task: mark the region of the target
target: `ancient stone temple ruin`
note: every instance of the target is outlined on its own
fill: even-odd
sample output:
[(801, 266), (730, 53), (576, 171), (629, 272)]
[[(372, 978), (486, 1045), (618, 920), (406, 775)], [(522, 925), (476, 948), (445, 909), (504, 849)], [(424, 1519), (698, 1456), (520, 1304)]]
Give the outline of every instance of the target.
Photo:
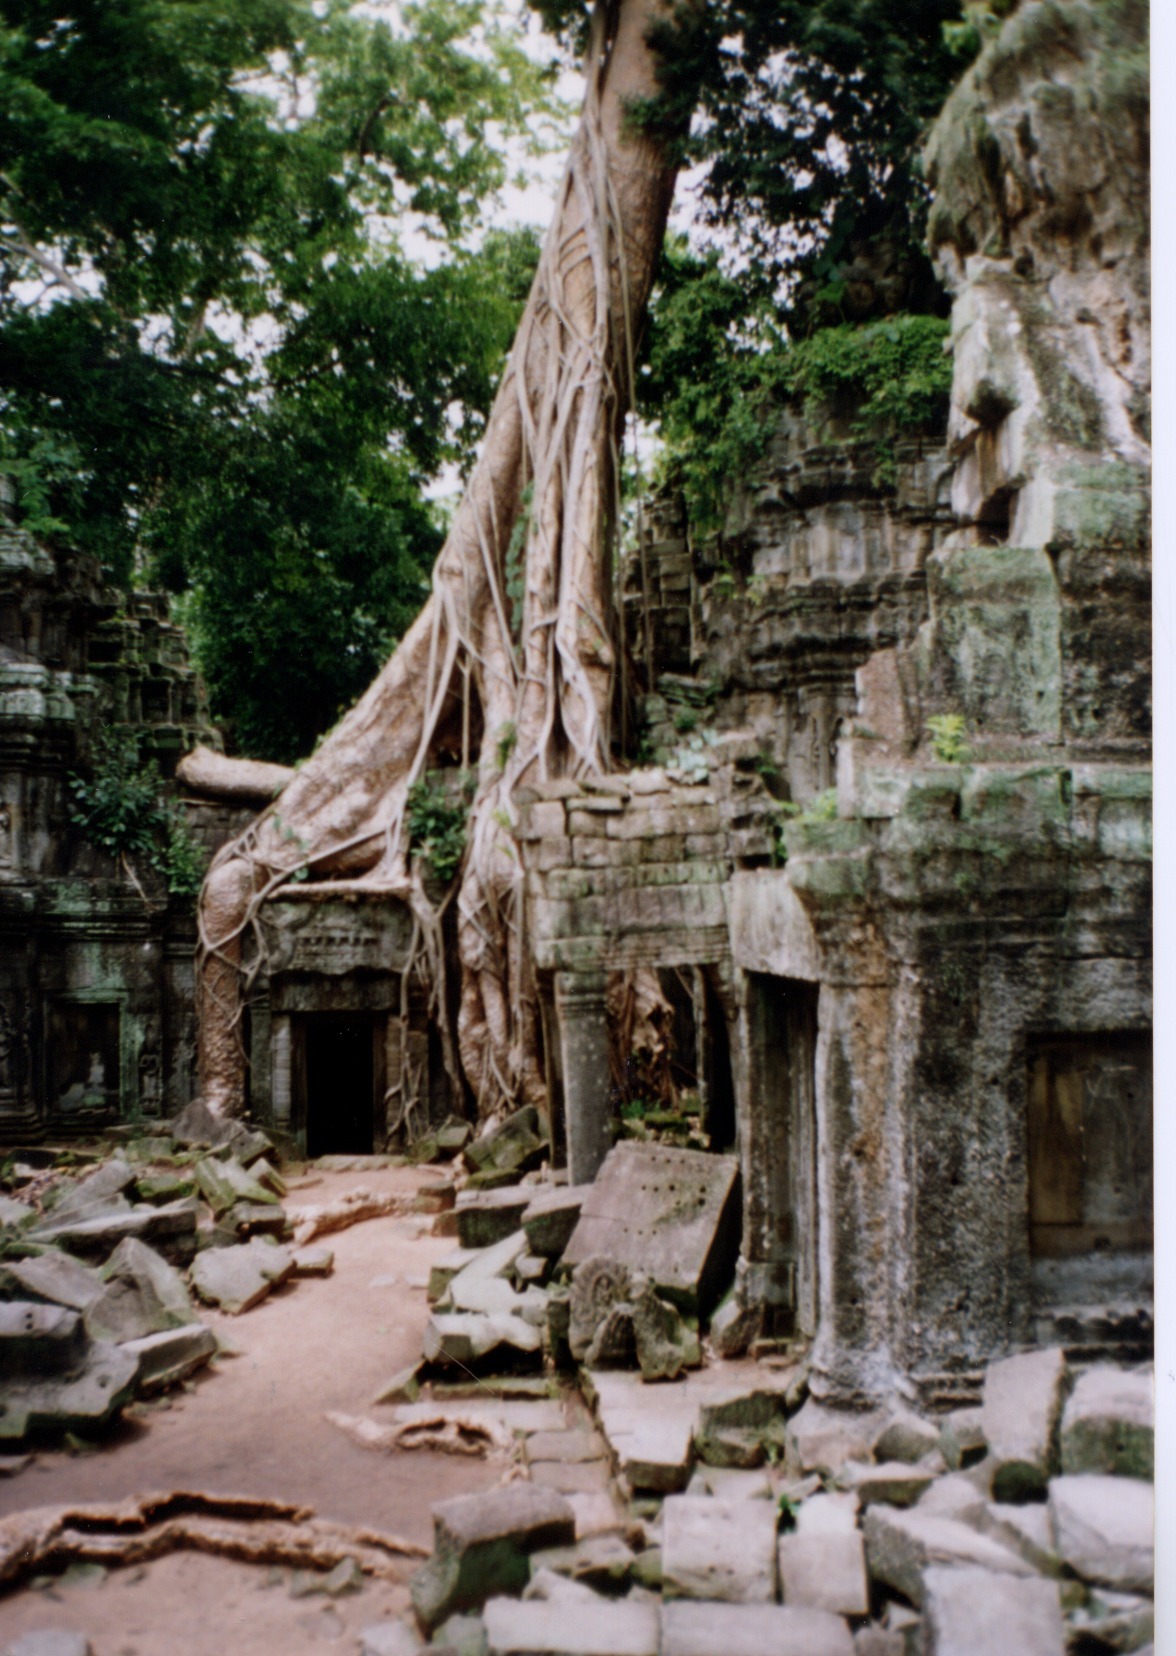
[[(642, 757), (618, 755), (615, 773), (517, 790), (527, 944), (540, 1003), (552, 1158), (575, 1187), (592, 1182), (618, 1132), (610, 992), (638, 972), (654, 972), (674, 1015), (674, 1049), (708, 1147), (735, 1162), (736, 1289), (718, 1324), (727, 1353), (796, 1335), (812, 1342), (816, 1396), (875, 1400), (912, 1387), (930, 1404), (971, 1398), (991, 1357), (1034, 1342), (1143, 1354), (1151, 1341), (1151, 1168), (1148, 169), (1135, 121), (1115, 115), (1116, 64), (1059, 28), (1040, 36), (1028, 7), (950, 98), (927, 149), (930, 245), (951, 298), (952, 394), (946, 427), (881, 446), (850, 408), (807, 401), (781, 407), (763, 462), (741, 484), (721, 536), (695, 544), (674, 498), (656, 500), (622, 572), (625, 639), (639, 671)], [(80, 561), (50, 572), (40, 551), (7, 534), (0, 676), (0, 917), (8, 940), (0, 983), (0, 1128), (9, 1135), (66, 1123), (78, 1100), (130, 1112), (182, 1106), (191, 1092), (191, 922), (145, 906), (83, 847), (62, 851), (65, 772), (104, 695), (135, 711), (160, 754), (212, 740), (176, 632), (148, 602), (120, 620)], [(265, 969), (252, 983), (242, 1033), (250, 1057), (249, 1114), (315, 1153), (377, 1151), (470, 1110), (421, 978), (415, 917), (397, 896), (314, 880), (285, 886), (261, 911)], [(212, 788), (188, 806), (211, 846), (244, 820)]]

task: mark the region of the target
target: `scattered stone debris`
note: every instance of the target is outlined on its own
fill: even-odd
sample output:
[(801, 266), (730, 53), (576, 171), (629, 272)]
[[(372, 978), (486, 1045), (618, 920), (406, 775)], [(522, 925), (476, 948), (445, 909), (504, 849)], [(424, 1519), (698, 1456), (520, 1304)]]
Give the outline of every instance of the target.
[(530, 1579), (529, 1553), (575, 1543), (575, 1514), (568, 1501), (555, 1492), (517, 1483), (500, 1489), (438, 1503), (433, 1509), (434, 1549), (430, 1561), (412, 1577), (411, 1594), (416, 1615), (428, 1631), (458, 1610), (481, 1607), (494, 1594), (520, 1592)]

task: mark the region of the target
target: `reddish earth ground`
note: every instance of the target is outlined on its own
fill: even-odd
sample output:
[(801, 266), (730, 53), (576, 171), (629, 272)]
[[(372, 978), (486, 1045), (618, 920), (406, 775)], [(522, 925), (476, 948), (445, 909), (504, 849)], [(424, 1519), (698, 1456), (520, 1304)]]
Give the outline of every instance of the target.
[[(313, 1507), (318, 1516), (393, 1533), (428, 1547), (432, 1501), (495, 1484), (505, 1471), (502, 1461), (415, 1451), (382, 1455), (359, 1447), (323, 1418), (329, 1410), (388, 1421), (391, 1412), (372, 1403), (391, 1376), (417, 1359), (428, 1310), (424, 1288), (430, 1265), (457, 1244), (432, 1236), (430, 1219), (378, 1218), (321, 1240), (336, 1254), (333, 1277), (291, 1282), (240, 1318), (207, 1313), (209, 1323), (229, 1336), (240, 1355), (220, 1358), (186, 1390), (175, 1390), (162, 1407), (137, 1409), (94, 1454), (39, 1453), (28, 1471), (0, 1483), (0, 1515), (64, 1502), (117, 1501), (133, 1494), (178, 1489), (275, 1497)], [(405, 1588), (382, 1582), (336, 1599), (291, 1596), (292, 1574), (182, 1552), (141, 1567), (113, 1571), (99, 1584), (69, 1580), (0, 1597), (0, 1646), (33, 1629), (68, 1628), (88, 1635), (95, 1656), (297, 1656), (326, 1650), (355, 1651), (357, 1630), (407, 1606)], [(405, 1168), (317, 1175), (292, 1183), (290, 1205), (328, 1200), (356, 1187), (411, 1193), (429, 1175)]]

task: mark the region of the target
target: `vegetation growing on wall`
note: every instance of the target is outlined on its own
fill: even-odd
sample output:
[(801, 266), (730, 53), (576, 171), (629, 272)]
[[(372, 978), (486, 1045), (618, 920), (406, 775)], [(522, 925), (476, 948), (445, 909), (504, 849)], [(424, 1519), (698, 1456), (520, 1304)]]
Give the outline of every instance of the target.
[(90, 842), (119, 861), (142, 895), (136, 864), (148, 866), (162, 877), (171, 896), (193, 899), (198, 894), (206, 868), (206, 857), (191, 835), (179, 804), (167, 798), (156, 761), (143, 756), (141, 733), (118, 725), (98, 733), (88, 771), (69, 778), (73, 802), (70, 818)]

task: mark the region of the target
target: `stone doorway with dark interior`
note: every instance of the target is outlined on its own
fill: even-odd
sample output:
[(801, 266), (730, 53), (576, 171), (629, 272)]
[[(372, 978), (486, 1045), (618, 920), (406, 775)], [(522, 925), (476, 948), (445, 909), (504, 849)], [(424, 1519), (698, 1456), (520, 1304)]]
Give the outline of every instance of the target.
[(303, 1013), (291, 1019), (292, 1055), (292, 1127), (300, 1138), (304, 1135), (307, 1156), (313, 1157), (328, 1154), (372, 1154), (378, 1127), (382, 1141), (384, 1105), (383, 1055), (385, 1044), (384, 1017), (365, 1011)]

